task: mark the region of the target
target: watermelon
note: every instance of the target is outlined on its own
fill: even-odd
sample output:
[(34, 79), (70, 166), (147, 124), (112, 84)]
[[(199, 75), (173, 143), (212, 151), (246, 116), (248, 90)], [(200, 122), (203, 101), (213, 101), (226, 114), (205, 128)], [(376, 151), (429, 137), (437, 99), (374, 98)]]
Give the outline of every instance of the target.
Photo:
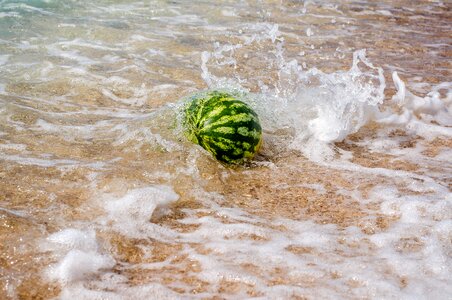
[(192, 96), (184, 107), (184, 117), (185, 133), (188, 139), (194, 143), (198, 144), (213, 155), (219, 161), (228, 164), (241, 164), (252, 159), (259, 149), (262, 142), (262, 130), (258, 116), (249, 105), (238, 99), (238, 97), (227, 92), (219, 91), (211, 91)]

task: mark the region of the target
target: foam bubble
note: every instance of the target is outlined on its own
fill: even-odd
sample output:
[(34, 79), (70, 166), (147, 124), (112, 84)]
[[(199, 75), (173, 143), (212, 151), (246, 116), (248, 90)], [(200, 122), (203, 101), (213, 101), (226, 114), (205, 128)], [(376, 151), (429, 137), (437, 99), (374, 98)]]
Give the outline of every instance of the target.
[(91, 230), (87, 231), (83, 231), (73, 228), (69, 228), (64, 230), (57, 232), (51, 235), (47, 239), (48, 241), (54, 244), (62, 247), (66, 249), (77, 249), (87, 251), (97, 251), (98, 245), (96, 239), (96, 235), (95, 231)]
[(115, 261), (111, 256), (100, 253), (94, 230), (84, 231), (71, 228), (50, 235), (47, 239), (48, 244), (42, 246), (48, 250), (52, 250), (58, 253), (65, 252), (56, 264), (52, 265), (48, 268), (47, 273), (50, 279), (59, 281), (65, 285), (81, 280), (85, 280), (87, 276), (95, 274), (101, 269), (111, 268), (115, 265)]
[(104, 207), (108, 214), (104, 222), (111, 223), (113, 229), (130, 237), (145, 237), (156, 236), (162, 238), (163, 236), (170, 235), (170, 232), (157, 225), (150, 223), (150, 219), (155, 212), (157, 208), (163, 210), (171, 203), (179, 199), (179, 195), (175, 193), (171, 187), (163, 185), (158, 185), (130, 190), (123, 197), (119, 198), (107, 197), (104, 201)]
[(102, 255), (95, 252), (86, 252), (75, 249), (68, 252), (64, 257), (57, 265), (51, 266), (48, 272), (50, 278), (59, 281), (64, 284), (71, 283), (80, 280), (86, 280), (89, 275), (95, 274), (101, 269), (111, 268), (115, 265), (115, 261), (111, 257)]
[[(397, 92), (391, 100), (401, 108), (401, 113), (396, 113), (389, 109), (380, 115), (376, 120), (381, 123), (395, 125), (401, 125), (419, 135), (431, 139), (439, 135), (452, 136), (452, 129), (448, 128), (452, 125), (452, 114), (450, 113), (452, 100), (452, 83), (443, 83), (433, 87), (432, 91), (425, 97), (416, 96), (406, 89), (405, 83), (399, 77), (396, 71), (392, 75)], [(447, 94), (445, 98), (441, 98), (439, 91), (441, 89), (447, 89)], [(435, 123), (440, 125), (432, 124)]]

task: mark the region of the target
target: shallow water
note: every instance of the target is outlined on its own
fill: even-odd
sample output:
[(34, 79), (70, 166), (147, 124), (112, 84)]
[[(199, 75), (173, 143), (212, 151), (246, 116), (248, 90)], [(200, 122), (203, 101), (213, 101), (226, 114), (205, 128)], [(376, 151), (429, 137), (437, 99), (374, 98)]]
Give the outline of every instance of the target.
[[(212, 298), (309, 299), (325, 298), (446, 299), (452, 295), (452, 180), (451, 5), (446, 1), (306, 1), (197, 1), (191, 4), (186, 1), (0, 1), (0, 299), (48, 299)], [(264, 129), (264, 145), (255, 161), (246, 167), (226, 168), (214, 160), (206, 151), (183, 138), (178, 114), (186, 96), (208, 88), (220, 88), (248, 94), (245, 99), (258, 113)]]

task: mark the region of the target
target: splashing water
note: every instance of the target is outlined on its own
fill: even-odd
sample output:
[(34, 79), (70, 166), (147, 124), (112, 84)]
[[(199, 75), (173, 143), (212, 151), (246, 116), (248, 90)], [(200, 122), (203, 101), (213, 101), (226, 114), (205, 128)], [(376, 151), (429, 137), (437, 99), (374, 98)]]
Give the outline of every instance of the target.
[[(0, 274), (0, 299), (56, 298), (60, 299), (199, 298), (261, 298), (282, 299), (349, 298), (446, 299), (451, 293), (451, 269), (452, 199), (450, 195), (452, 99), (447, 53), (447, 3), (421, 1), (406, 3), (404, 10), (386, 2), (289, 2), (278, 5), (250, 1), (237, 3), (117, 2), (0, 1)], [(264, 129), (264, 149), (251, 166), (227, 170), (201, 148), (185, 140), (178, 116), (186, 95), (206, 89), (226, 89), (240, 94), (258, 113)]]
[[(414, 134), (429, 135), (435, 126), (427, 123), (435, 121), (444, 126), (450, 126), (450, 83), (444, 83), (437, 87), (425, 98), (417, 97), (405, 90), (405, 84), (401, 81), (396, 72), (393, 73), (393, 79), (397, 89), (397, 94), (393, 96), (392, 101), (384, 103), (386, 83), (382, 68), (374, 66), (366, 57), (366, 50), (354, 51), (351, 70), (331, 73), (325, 73), (315, 68), (304, 70), (296, 60), (286, 61), (284, 54), (284, 40), (278, 30), (278, 25), (266, 27), (269, 32), (246, 39), (243, 44), (221, 46), (217, 44), (214, 53), (202, 52), (202, 76), (210, 89), (226, 89), (250, 92), (242, 87), (255, 84), (260, 88), (250, 101), (263, 118), (264, 126), (270, 136), (282, 128), (290, 129), (293, 136), (274, 143), (300, 151), (309, 158), (316, 160), (330, 157), (333, 153), (327, 145), (336, 142), (341, 142), (349, 135), (355, 133), (362, 127), (372, 121), (388, 124), (395, 124), (414, 129)], [(275, 50), (263, 65), (276, 64), (277, 76), (272, 88), (259, 81), (243, 78), (236, 72), (233, 77), (216, 77), (210, 73), (207, 64), (210, 58), (215, 60), (215, 66), (232, 65), (237, 68), (237, 61), (234, 57), (234, 51), (267, 40), (276, 43)], [(441, 99), (437, 90), (441, 88), (448, 89), (447, 98)], [(440, 126), (435, 130), (450, 137), (450, 130)], [(399, 115), (391, 108), (390, 104), (396, 104), (404, 111)], [(364, 70), (360, 69), (359, 65), (364, 66)]]

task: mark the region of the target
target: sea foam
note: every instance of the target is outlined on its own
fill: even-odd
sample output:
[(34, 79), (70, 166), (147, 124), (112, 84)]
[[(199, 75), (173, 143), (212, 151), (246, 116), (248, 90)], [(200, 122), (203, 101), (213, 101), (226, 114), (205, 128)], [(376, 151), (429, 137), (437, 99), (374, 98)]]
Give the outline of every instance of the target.
[[(268, 25), (261, 34), (245, 38), (243, 43), (232, 45), (215, 44), (214, 52), (203, 52), (201, 56), (201, 67), (203, 79), (210, 88), (228, 89), (250, 94), (243, 99), (256, 109), (265, 128), (264, 141), (273, 146), (284, 145), (301, 152), (309, 158), (315, 161), (331, 158), (334, 154), (331, 145), (342, 141), (371, 122), (375, 122), (408, 130), (413, 135), (417, 134), (429, 139), (439, 136), (451, 136), (452, 113), (452, 87), (450, 83), (442, 83), (436, 86), (424, 97), (417, 96), (410, 92), (397, 73), (393, 71), (392, 78), (397, 91), (390, 101), (385, 101), (386, 82), (383, 69), (372, 64), (367, 57), (364, 49), (353, 52), (352, 66), (349, 70), (326, 73), (314, 68), (306, 70), (295, 60), (286, 59), (284, 51), (284, 40), (277, 26)], [(275, 49), (267, 60), (268, 65), (278, 65), (278, 78), (272, 87), (252, 78), (243, 78), (239, 72), (228, 78), (214, 75), (215, 66), (230, 65), (237, 67), (238, 61), (234, 53), (241, 49), (258, 45), (270, 39)], [(244, 86), (255, 84), (259, 86), (259, 93), (250, 93)], [(392, 106), (398, 106), (400, 110), (394, 110)], [(280, 152), (284, 149), (278, 149), (274, 152)]]
[(85, 279), (91, 275), (95, 274), (101, 269), (107, 269), (113, 267), (115, 263), (114, 259), (107, 254), (101, 254), (99, 248), (96, 238), (96, 234), (93, 230), (83, 231), (71, 228), (50, 235), (47, 239), (48, 244), (44, 246), (47, 250), (53, 250), (60, 254), (60, 258), (58, 262), (50, 266), (47, 272), (50, 279), (57, 280), (66, 285)]
[[(89, 227), (84, 229), (68, 228), (52, 234), (41, 244), (41, 249), (52, 253), (56, 261), (47, 268), (46, 273), (49, 279), (60, 282), (63, 288), (61, 299), (68, 299), (72, 295), (79, 295), (80, 299), (107, 298), (120, 299), (127, 295), (144, 295), (153, 289), (164, 298), (173, 293), (158, 285), (149, 285), (126, 290), (115, 294), (88, 289), (83, 285), (92, 278), (104, 274), (104, 284), (111, 280), (106, 277), (117, 262), (102, 245), (106, 242), (100, 242), (96, 237), (96, 232), (93, 228), (101, 228), (106, 226), (115, 232), (120, 233), (130, 238), (148, 238), (153, 236), (159, 239), (171, 235), (171, 231), (164, 229), (157, 225), (151, 223), (150, 219), (157, 209), (163, 209), (172, 202), (176, 201), (179, 197), (169, 186), (155, 185), (127, 191), (125, 195), (119, 198), (106, 194), (102, 203), (107, 214), (93, 221)], [(117, 279), (124, 285), (124, 278)]]

